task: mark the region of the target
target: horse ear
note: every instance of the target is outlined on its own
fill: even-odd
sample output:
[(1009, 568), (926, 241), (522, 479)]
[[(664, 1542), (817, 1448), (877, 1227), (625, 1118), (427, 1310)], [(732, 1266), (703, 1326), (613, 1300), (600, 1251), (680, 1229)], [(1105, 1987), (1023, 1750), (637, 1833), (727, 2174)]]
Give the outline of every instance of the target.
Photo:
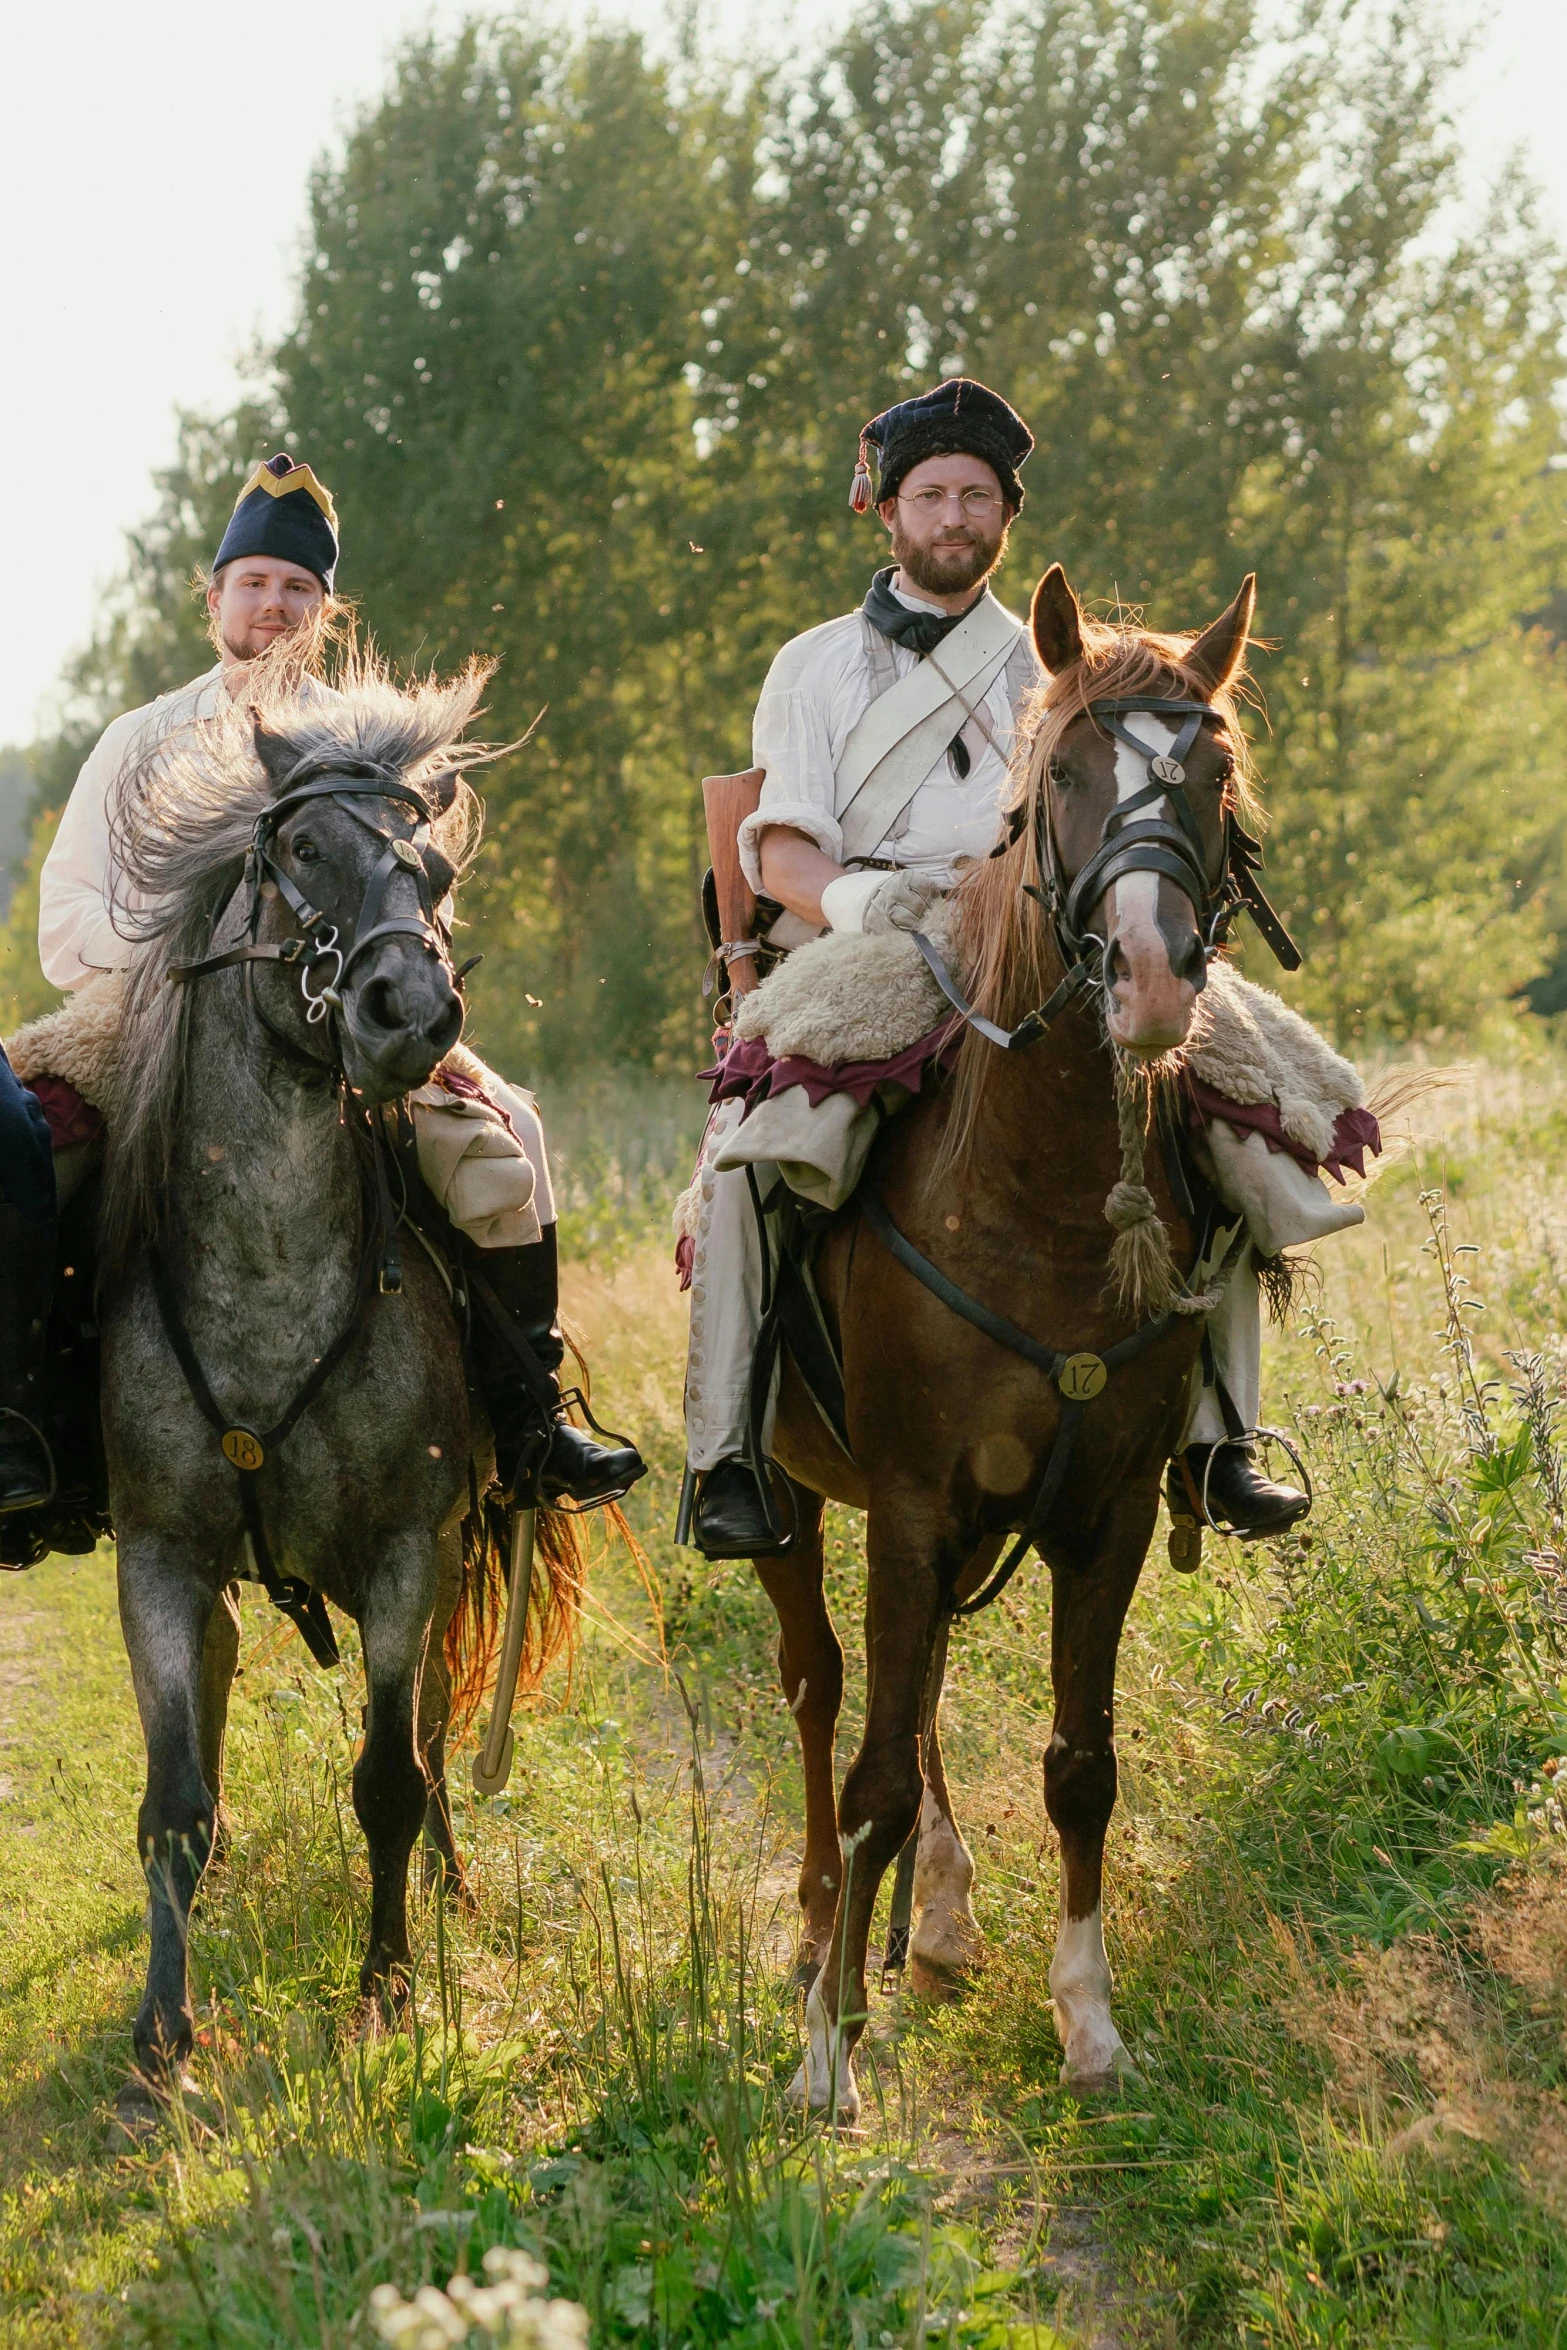
[(281, 735), (271, 732), (257, 716), (253, 721), (253, 736), (256, 753), (275, 792), (282, 790), (298, 762), (299, 752)]
[(1184, 658), (1187, 666), (1198, 673), (1211, 692), (1225, 690), (1243, 665), (1256, 602), (1256, 573), (1248, 573), (1231, 605), (1199, 637)]
[(420, 780), (419, 790), (435, 816), (443, 815), (449, 810), (455, 797), (459, 776), (458, 769), (449, 769)]
[(1083, 650), (1080, 607), (1060, 563), (1052, 564), (1038, 583), (1031, 602), (1030, 624), (1035, 646), (1046, 671), (1054, 677), (1081, 659)]

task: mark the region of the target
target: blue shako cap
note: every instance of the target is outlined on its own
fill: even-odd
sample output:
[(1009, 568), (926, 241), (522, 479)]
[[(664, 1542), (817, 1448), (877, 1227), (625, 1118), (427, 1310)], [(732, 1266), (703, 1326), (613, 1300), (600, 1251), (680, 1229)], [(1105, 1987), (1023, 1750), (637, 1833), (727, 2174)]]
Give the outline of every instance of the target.
[(265, 555), (310, 570), (330, 592), (340, 551), (335, 508), (330, 494), (307, 465), (297, 465), (290, 456), (281, 453), (257, 465), (241, 491), (213, 562), (214, 575), (232, 560)]
[(1007, 502), (1018, 511), (1025, 496), (1017, 474), (1035, 445), (1032, 434), (1008, 402), (979, 382), (961, 377), (947, 380), (923, 394), (890, 407), (863, 426), (851, 503), (861, 512), (871, 503), (868, 452), (876, 451), (878, 472), (877, 503), (893, 496), (910, 470), (930, 456), (958, 453), (972, 454), (992, 466)]

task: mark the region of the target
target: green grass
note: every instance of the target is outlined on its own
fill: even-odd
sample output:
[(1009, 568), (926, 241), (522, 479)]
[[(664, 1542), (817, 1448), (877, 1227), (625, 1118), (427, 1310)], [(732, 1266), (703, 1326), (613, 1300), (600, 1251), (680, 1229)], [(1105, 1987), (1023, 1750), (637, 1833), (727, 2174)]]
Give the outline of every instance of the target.
[[(519, 1722), (517, 1772), (504, 1798), (475, 1801), (461, 1756), (453, 1780), (479, 1897), (472, 1913), (421, 1904), (412, 2028), (366, 2044), (354, 2032), (366, 1869), (346, 1793), (358, 1723), (357, 1660), (321, 1676), (251, 1598), (231, 1746), (233, 1838), (192, 1930), (202, 2021), (194, 2092), (158, 2141), (131, 2151), (105, 2133), (143, 1966), (133, 1827), (141, 1763), (106, 1554), (0, 1583), (0, 2263), (6, 2344), (372, 2344), (374, 2289), (443, 2285), (503, 2245), (547, 2263), (550, 2291), (586, 2308), (593, 2341), (765, 2349), (1086, 2342), (1108, 2324), (1125, 2343), (1388, 2346), (1567, 2344), (1567, 1816), (1553, 1765), (1567, 1752), (1562, 1468), (1553, 1425), (1563, 1386), (1567, 1223), (1552, 1195), (1564, 1097), (1549, 1074), (1448, 1102), (1445, 1156), (1431, 1147), (1376, 1187), (1369, 1227), (1322, 1250), (1322, 1291), (1269, 1354), (1269, 1407), (1303, 1447), (1321, 1498), (1308, 1535), (1263, 1554), (1212, 1543), (1201, 1575), (1175, 1577), (1157, 1544), (1122, 1650), (1121, 1804), (1111, 1833), (1107, 1908), (1119, 2020), (1144, 2077), (1124, 2099), (1085, 2106), (1063, 2094), (1047, 1989), (1056, 1871), (1038, 1771), (1049, 1722), (1044, 1585), (1026, 1575), (955, 1643), (945, 1735), (990, 1955), (969, 1995), (946, 2006), (873, 1995), (864, 2135), (835, 2142), (801, 2126), (781, 2094), (799, 2057), (797, 2006), (786, 1989), (800, 1795), (792, 1725), (773, 1681), (771, 1614), (747, 1570), (672, 1553), (680, 1315), (663, 1240), (639, 1240), (623, 1175), (594, 1204), (588, 1127), (571, 1178), (612, 1243), (572, 1274), (604, 1407), (651, 1433), (656, 1463), (638, 1515), (663, 1591), (664, 1629), (625, 1564), (601, 1564), (577, 1679)], [(859, 1612), (858, 1522), (833, 1513), (830, 1574), (846, 1632)]]

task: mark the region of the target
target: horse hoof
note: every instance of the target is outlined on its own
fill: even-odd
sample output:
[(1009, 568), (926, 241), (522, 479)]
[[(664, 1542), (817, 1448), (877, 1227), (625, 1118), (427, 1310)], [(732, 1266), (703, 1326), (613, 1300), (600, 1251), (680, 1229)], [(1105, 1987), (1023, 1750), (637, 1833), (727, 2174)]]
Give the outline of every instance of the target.
[(821, 2117), (839, 2131), (853, 2131), (858, 2123), (861, 2106), (860, 2096), (851, 2071), (836, 2084), (837, 2094), (830, 2111), (828, 2096), (812, 2097), (809, 2090), (807, 2064), (802, 2062), (784, 2091), (784, 2103), (792, 2110)]
[(156, 2135), (162, 2124), (166, 2100), (161, 2100), (140, 2076), (132, 2075), (121, 2088), (111, 2112), (105, 2133), (106, 2145), (111, 2152), (123, 2153), (140, 2148)]
[(979, 1970), (978, 1959), (957, 1965), (949, 1965), (931, 1960), (911, 1950), (903, 1978), (906, 1989), (915, 1997), (936, 2004), (952, 2004), (962, 1999), (973, 1989)]
[(929, 1910), (922, 1914), (909, 1947), (910, 1968), (928, 1979), (929, 1987), (944, 1986), (950, 1991), (964, 1988), (982, 1968), (986, 1954), (984, 1941), (975, 1922), (952, 1912), (940, 1911), (933, 1916)]
[[(190, 2071), (182, 2069), (172, 2082), (134, 2071), (120, 2088), (107, 2128), (106, 2139), (111, 2150), (122, 2151), (145, 2144), (162, 2127), (168, 2115), (173, 2088), (177, 2087), (182, 2102), (199, 2098), (199, 2086)], [(193, 2117), (201, 2128), (211, 2127), (200, 2111)]]
[(1063, 2063), (1060, 2078), (1062, 2088), (1077, 2097), (1111, 2095), (1144, 2088), (1143, 2078), (1125, 2047), (1118, 2049), (1108, 2066), (1077, 2072), (1069, 2063)]

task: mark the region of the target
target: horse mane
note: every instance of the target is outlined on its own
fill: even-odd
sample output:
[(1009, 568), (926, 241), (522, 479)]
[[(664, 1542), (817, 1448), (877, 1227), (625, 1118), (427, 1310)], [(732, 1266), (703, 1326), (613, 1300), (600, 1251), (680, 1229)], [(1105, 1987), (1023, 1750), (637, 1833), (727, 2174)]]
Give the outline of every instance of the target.
[(499, 751), (457, 739), (476, 714), (491, 665), (474, 660), (444, 682), (432, 676), (400, 685), (373, 647), (348, 643), (329, 681), (302, 669), (297, 651), (285, 643), (254, 661), (237, 701), (224, 696), (216, 716), (138, 743), (119, 778), (108, 812), (118, 927), (135, 944), (126, 979), (114, 1116), (106, 1162), (101, 1265), (106, 1284), (166, 1228), (180, 1132), (192, 987), (168, 984), (168, 966), (201, 958), (241, 880), (256, 819), (277, 794), (254, 745), (258, 721), (301, 762), (368, 764), (433, 790), (432, 838), (460, 878), (477, 853), (483, 809), (464, 772)]
[[(1028, 889), (1044, 890), (1046, 878), (1039, 858), (1040, 810), (1052, 760), (1069, 727), (1098, 699), (1144, 696), (1205, 701), (1221, 719), (1234, 766), (1226, 797), (1251, 827), (1263, 821), (1248, 741), (1239, 716), (1247, 679), (1244, 664), (1227, 687), (1216, 690), (1187, 660), (1198, 634), (1161, 634), (1134, 624), (1104, 621), (1081, 615), (1082, 657), (1036, 689), (1021, 715), (1003, 817), (1017, 836), (999, 854), (980, 860), (961, 877), (952, 895), (951, 940), (975, 1010), (1008, 1028), (1050, 995), (1063, 973), (1051, 923)], [(996, 1048), (970, 1029), (963, 1038), (942, 1145), (931, 1163), (933, 1179), (945, 1178), (967, 1161), (999, 1062)]]

